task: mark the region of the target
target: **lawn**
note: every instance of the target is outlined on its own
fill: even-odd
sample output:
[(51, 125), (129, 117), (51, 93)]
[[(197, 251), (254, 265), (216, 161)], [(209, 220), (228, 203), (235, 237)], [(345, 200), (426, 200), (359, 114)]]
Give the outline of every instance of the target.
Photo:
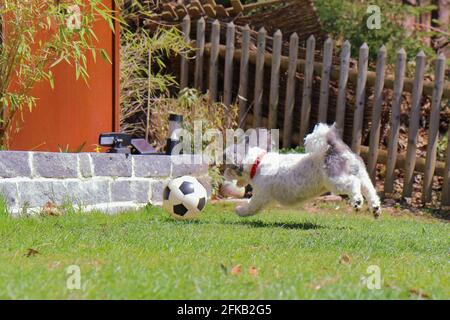
[[(209, 204), (198, 220), (190, 222), (173, 221), (161, 208), (150, 207), (139, 211), (110, 216), (99, 213), (86, 213), (68, 212), (61, 217), (44, 216), (13, 219), (0, 213), (0, 298), (115, 299), (129, 298), (170, 299), (370, 299), (450, 299), (449, 223), (423, 215), (418, 216), (386, 214), (376, 221), (367, 212), (353, 213), (342, 203), (319, 202), (315, 205), (298, 210), (273, 208), (261, 215), (245, 219), (234, 216), (232, 205), (223, 203)], [(363, 280), (370, 265), (379, 266), (382, 278), (381, 289), (369, 290)], [(66, 269), (71, 265), (79, 266), (81, 274), (81, 289), (69, 290), (66, 285), (69, 275)]]

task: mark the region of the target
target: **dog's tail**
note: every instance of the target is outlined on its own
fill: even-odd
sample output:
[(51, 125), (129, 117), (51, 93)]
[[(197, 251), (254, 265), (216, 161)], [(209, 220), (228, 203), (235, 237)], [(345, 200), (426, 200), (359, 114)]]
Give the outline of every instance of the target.
[(335, 122), (332, 126), (322, 123), (318, 123), (315, 127), (312, 133), (311, 133), (305, 137), (305, 151), (308, 153), (326, 152), (328, 150), (330, 143), (330, 137), (332, 141), (339, 138)]

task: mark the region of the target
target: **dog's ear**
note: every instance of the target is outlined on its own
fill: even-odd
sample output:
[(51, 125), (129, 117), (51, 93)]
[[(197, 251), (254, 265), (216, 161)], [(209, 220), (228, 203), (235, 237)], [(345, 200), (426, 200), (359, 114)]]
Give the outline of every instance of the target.
[(340, 137), (343, 130), (342, 128), (339, 128), (337, 123), (335, 121), (330, 127), (330, 128), (334, 134), (338, 137)]

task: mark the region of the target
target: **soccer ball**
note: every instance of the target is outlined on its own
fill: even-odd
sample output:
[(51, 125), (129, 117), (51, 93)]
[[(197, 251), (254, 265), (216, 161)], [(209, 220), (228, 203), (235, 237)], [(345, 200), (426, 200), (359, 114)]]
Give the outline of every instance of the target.
[(203, 185), (195, 178), (191, 176), (183, 176), (171, 180), (164, 189), (163, 194), (163, 208), (169, 212), (176, 220), (187, 220), (196, 217), (205, 206), (207, 199), (207, 192)]

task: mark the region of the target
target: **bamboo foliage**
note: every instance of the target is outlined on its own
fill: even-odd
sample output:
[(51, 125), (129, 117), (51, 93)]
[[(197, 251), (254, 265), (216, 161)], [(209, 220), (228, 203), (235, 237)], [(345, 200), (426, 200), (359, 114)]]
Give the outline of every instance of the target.
[[(88, 82), (87, 58), (90, 54), (95, 61), (98, 55), (110, 62), (109, 58), (105, 50), (97, 47), (98, 40), (94, 30), (94, 23), (100, 18), (106, 21), (112, 30), (114, 30), (114, 13), (103, 4), (101, 0), (92, 0), (88, 2), (81, 0), (74, 0), (70, 2), (31, 0), (27, 1), (17, 0), (3, 0), (0, 5), (0, 15), (3, 19), (3, 31), (1, 35), (0, 64), (0, 144), (3, 148), (7, 148), (9, 144), (9, 135), (14, 124), (20, 123), (22, 113), (25, 108), (32, 109), (35, 105), (36, 99), (31, 94), (31, 90), (38, 82), (47, 81), (54, 87), (53, 68), (63, 61), (74, 66), (76, 78), (81, 78)], [(43, 34), (49, 35), (36, 41)], [(11, 85), (14, 80), (14, 86)]]

